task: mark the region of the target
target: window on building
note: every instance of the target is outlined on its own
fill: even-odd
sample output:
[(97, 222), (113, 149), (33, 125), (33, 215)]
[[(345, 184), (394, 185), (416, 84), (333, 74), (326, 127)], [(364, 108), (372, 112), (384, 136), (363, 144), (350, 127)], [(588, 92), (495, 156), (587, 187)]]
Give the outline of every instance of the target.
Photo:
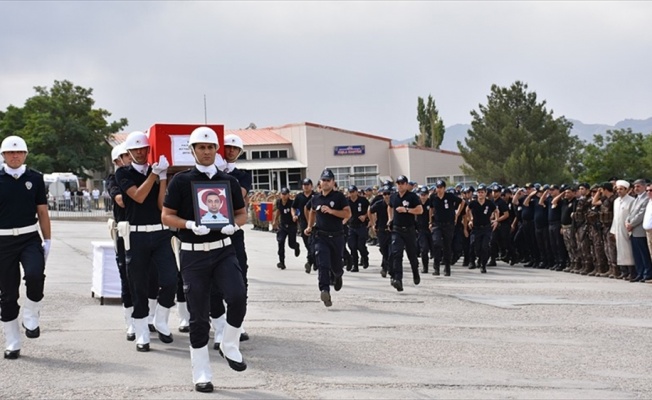
[(301, 169), (296, 168), (294, 169), (288, 169), (288, 185), (291, 190), (300, 190), (302, 189), (301, 182), (302, 180)]
[(372, 186), (377, 184), (378, 178), (378, 166), (352, 166), (353, 171), (352, 175), (353, 179), (353, 184), (359, 188), (363, 188), (368, 186)]
[(238, 156), (238, 160), (246, 160), (247, 158), (247, 153), (246, 151), (242, 151), (239, 157)]
[(270, 181), (269, 170), (252, 170), (252, 189), (257, 190), (271, 190)]
[(348, 187), (350, 184), (350, 167), (325, 167), (332, 171), (335, 177), (335, 181), (339, 187)]
[(288, 159), (288, 150), (257, 150), (255, 151), (251, 151), (251, 160), (266, 159)]

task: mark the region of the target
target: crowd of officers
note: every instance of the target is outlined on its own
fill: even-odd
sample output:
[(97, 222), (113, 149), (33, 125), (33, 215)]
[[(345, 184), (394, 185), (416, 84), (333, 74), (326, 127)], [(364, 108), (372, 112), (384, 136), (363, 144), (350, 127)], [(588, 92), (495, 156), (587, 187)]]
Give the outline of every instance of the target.
[[(268, 194), (258, 196), (275, 201), (273, 226), (277, 231), (279, 268), (285, 269), (285, 242), (299, 256), (299, 246), (293, 238), (298, 232), (302, 237), (307, 255), (305, 266), (306, 274), (313, 269), (320, 271), (320, 290), (326, 307), (332, 304), (327, 281), (338, 291), (342, 284), (340, 266), (345, 265), (347, 271), (358, 272), (369, 267), (369, 244), (378, 246), (382, 259), (380, 272), (383, 277), (389, 275), (391, 285), (399, 291), (403, 290), (403, 252), (407, 256), (415, 286), (420, 283), (420, 274), (428, 273), (432, 262), (432, 275), (451, 276), (451, 266), (461, 261), (461, 265), (484, 273), (499, 260), (511, 265), (627, 280), (631, 282), (651, 282), (650, 250), (652, 246), (652, 202), (648, 208), (648, 196), (652, 197), (652, 185), (641, 178), (633, 183), (616, 179), (599, 184), (556, 185), (528, 183), (521, 187), (514, 185), (504, 187), (496, 183), (488, 185), (447, 187), (446, 182), (439, 179), (432, 187), (420, 186), (403, 176), (397, 177), (396, 182), (386, 181), (381, 188), (369, 187), (363, 190), (353, 186), (339, 189), (332, 182), (332, 172), (325, 169), (315, 189), (310, 178), (302, 181), (302, 191), (292, 198), (289, 189), (282, 189), (279, 200)], [(342, 193), (347, 202), (331, 202), (329, 207), (347, 211), (340, 218), (325, 225), (319, 220), (323, 213), (314, 203), (315, 196), (324, 197), (324, 183), (329, 193), (334, 190)], [(332, 240), (327, 243), (336, 250), (327, 258), (323, 258), (315, 240), (322, 235)], [(333, 239), (342, 236), (341, 244)]]
[[(148, 136), (141, 132), (131, 132), (123, 145), (114, 148), (111, 156), (117, 170), (108, 177), (110, 195), (116, 205), (110, 227), (116, 246), (116, 258), (120, 274), (127, 341), (135, 341), (137, 352), (150, 351), (150, 333), (156, 333), (163, 344), (174, 340), (168, 321), (175, 299), (180, 319), (179, 332), (189, 332), (192, 376), (196, 391), (213, 391), (208, 345), (211, 326), (215, 330), (213, 346), (236, 372), (247, 369), (238, 342), (249, 339), (243, 327), (247, 304), (247, 261), (244, 232), (239, 228), (247, 222), (247, 203), (270, 202), (274, 203), (273, 221), (260, 221), (255, 211), (251, 214), (255, 229), (268, 230), (270, 222), (278, 240), (278, 269), (285, 269), (285, 243), (298, 258), (301, 253), (300, 237), (306, 252), (305, 272), (318, 271), (320, 298), (326, 307), (332, 306), (331, 287), (338, 291), (342, 289), (344, 269), (354, 274), (369, 267), (369, 246), (377, 246), (382, 256), (380, 273), (398, 292), (403, 291), (403, 254), (407, 255), (414, 285), (420, 285), (421, 275), (429, 272), (431, 260), (433, 275), (451, 276), (451, 266), (461, 260), (463, 266), (485, 272), (499, 260), (512, 265), (628, 280), (632, 282), (652, 282), (650, 251), (652, 244), (652, 184), (641, 179), (632, 183), (616, 179), (596, 185), (531, 185), (502, 187), (496, 184), (449, 188), (441, 179), (432, 187), (421, 186), (402, 175), (378, 188), (338, 187), (332, 170), (323, 169), (315, 186), (310, 178), (302, 180), (302, 190), (293, 197), (286, 187), (277, 195), (251, 192), (251, 175), (237, 168), (236, 161), (243, 150), (242, 140), (234, 134), (225, 136), (224, 159), (218, 154), (219, 144), (215, 131), (202, 126), (191, 133), (188, 145), (196, 161), (195, 167), (176, 173), (167, 185), (169, 164), (164, 156), (150, 166)], [(6, 339), (4, 359), (17, 359), (21, 353), (21, 324), (28, 338), (40, 337), (39, 318), (43, 295), (45, 262), (49, 253), (51, 235), (43, 175), (24, 166), (28, 151), (25, 141), (14, 135), (3, 140), (0, 150), (6, 162), (0, 169), (0, 266), (0, 315)], [(226, 224), (202, 225), (196, 205), (202, 194), (194, 185), (212, 183), (229, 186), (222, 194), (233, 210)], [(19, 323), (20, 264), (23, 268), (27, 297)]]

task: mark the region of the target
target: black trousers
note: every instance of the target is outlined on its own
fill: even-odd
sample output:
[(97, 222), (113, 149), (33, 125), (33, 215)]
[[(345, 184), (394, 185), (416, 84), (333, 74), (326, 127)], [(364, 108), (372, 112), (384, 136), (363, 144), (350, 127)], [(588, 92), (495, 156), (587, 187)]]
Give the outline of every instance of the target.
[(416, 235), (416, 231), (413, 226), (407, 227), (394, 226), (391, 235), (391, 260), (392, 266), (390, 274), (394, 280), (403, 280), (403, 268), (402, 264), (403, 258), (403, 252), (405, 251), (409, 260), (413, 274), (418, 274), (418, 269), (419, 265)]
[(343, 234), (339, 233), (327, 233), (319, 231), (314, 234), (313, 240), (315, 252), (315, 261), (318, 268), (318, 284), (320, 291), (330, 291), (331, 273), (335, 279), (343, 275), (342, 261), (345, 241)]
[[(244, 232), (243, 230), (239, 230), (231, 236), (232, 245), (235, 251), (245, 287), (247, 290), (248, 286), (247, 272), (248, 274), (248, 260), (246, 252)], [(210, 316), (213, 318), (218, 318), (226, 312), (226, 309), (223, 302), (224, 296), (217, 285), (211, 285), (211, 295)]]
[(563, 264), (566, 260), (566, 253), (562, 235), (561, 232), (561, 221), (555, 221), (549, 222), (548, 229), (550, 247), (554, 257), (554, 262), (558, 264)]
[(431, 233), (427, 228), (419, 228), (417, 235), (417, 239), (419, 255), (421, 259), (422, 265), (424, 269), (427, 269), (429, 262), (429, 258), (432, 253), (436, 257), (435, 251), (433, 248), (433, 241)]
[(509, 257), (511, 259), (513, 256), (513, 252), (511, 238), (511, 224), (506, 221), (502, 222), (499, 222), (497, 228), (493, 232), (490, 247), (491, 245), (491, 255), (490, 253), (492, 259), (498, 258), (501, 252), (505, 256)]
[(45, 265), (44, 252), (41, 238), (38, 231), (17, 236), (0, 236), (0, 320), (6, 323), (17, 318), (19, 314), (18, 302), (21, 276), (20, 265), (23, 267), (27, 298), (35, 302), (41, 301), (43, 297), (45, 275), (44, 273)]
[(391, 232), (383, 229), (377, 230), (376, 234), (380, 253), (382, 254), (381, 268), (387, 271), (390, 269), (390, 254)]
[(297, 236), (297, 224), (280, 224), (278, 230), (276, 234), (276, 238), (278, 243), (278, 251), (279, 261), (284, 264), (285, 260), (285, 247), (286, 239), (287, 237), (288, 246), (293, 249), (297, 248), (298, 244), (296, 240)]
[(524, 220), (521, 225), (522, 233), (523, 233), (524, 247), (528, 253), (532, 261), (538, 262), (540, 259), (540, 255), (536, 239), (535, 228), (534, 221), (528, 221)]
[(116, 236), (115, 244), (116, 252), (116, 261), (119, 273), (121, 284), (121, 301), (124, 307), (128, 308), (133, 306), (132, 298), (129, 284), (126, 263), (126, 253), (124, 245), (124, 238)]
[(126, 253), (127, 270), (134, 309), (132, 317), (138, 319), (148, 317), (148, 297), (151, 298), (151, 292), (154, 286), (150, 276), (154, 269), (157, 274), (158, 303), (162, 306), (168, 308), (174, 306), (174, 301), (178, 279), (178, 271), (174, 255), (171, 246), (171, 232), (167, 230), (153, 232), (130, 232), (130, 248)]
[(479, 267), (486, 267), (488, 261), (490, 249), (490, 244), (492, 232), (491, 226), (485, 226), (483, 227), (474, 227), (471, 234), (471, 241), (473, 246), (475, 250), (475, 254), (479, 259)]
[(543, 226), (535, 226), (535, 233), (536, 241), (539, 252), (539, 260), (547, 264), (551, 265), (553, 262), (553, 254), (551, 250), (549, 238), (548, 225)]
[(443, 263), (447, 268), (451, 266), (452, 252), (452, 244), (455, 231), (455, 225), (452, 223), (437, 223), (433, 224), (432, 233), (431, 232), (435, 258), (435, 266), (439, 266)]
[(367, 249), (366, 242), (368, 239), (368, 229), (365, 225), (361, 225), (356, 227), (350, 226), (348, 232), (347, 243), (351, 253), (352, 261), (353, 265), (358, 265), (358, 253), (362, 259), (368, 259), (369, 254)]
[(209, 318), (211, 304), (211, 286), (215, 285), (223, 295), (228, 307), (226, 318), (228, 324), (237, 328), (240, 327), (246, 313), (246, 289), (243, 279), (243, 274), (240, 268), (233, 246), (231, 245), (224, 248), (217, 249), (206, 252), (202, 251), (181, 251), (180, 256), (181, 271), (183, 278), (185, 295), (190, 316), (189, 329), (190, 343), (193, 348), (201, 348), (207, 345), (209, 338), (210, 325)]
[(312, 239), (312, 235), (307, 235), (304, 233), (307, 226), (307, 222), (304, 217), (299, 219), (300, 232), (304, 245), (306, 249), (307, 257), (307, 262), (313, 265), (315, 261), (314, 260), (314, 251), (313, 247), (311, 243)]

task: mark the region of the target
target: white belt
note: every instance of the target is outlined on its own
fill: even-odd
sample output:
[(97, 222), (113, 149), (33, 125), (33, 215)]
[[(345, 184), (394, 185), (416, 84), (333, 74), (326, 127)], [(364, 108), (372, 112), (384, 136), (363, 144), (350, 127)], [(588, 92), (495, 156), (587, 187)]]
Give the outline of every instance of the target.
[(160, 231), (168, 228), (161, 224), (154, 224), (152, 225), (130, 225), (130, 231), (133, 232), (153, 232)]
[(186, 251), (208, 251), (217, 249), (225, 247), (231, 245), (231, 238), (226, 238), (224, 239), (213, 242), (197, 243), (186, 243), (182, 242), (180, 249)]
[(0, 236), (16, 236), (34, 232), (38, 231), (38, 223), (35, 224), (30, 226), (8, 229), (0, 229)]

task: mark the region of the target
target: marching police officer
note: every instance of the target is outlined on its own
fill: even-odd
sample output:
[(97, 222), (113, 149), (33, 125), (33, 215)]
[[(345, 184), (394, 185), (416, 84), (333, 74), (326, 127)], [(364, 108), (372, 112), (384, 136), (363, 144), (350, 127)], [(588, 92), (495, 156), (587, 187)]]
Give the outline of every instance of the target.
[[(20, 266), (22, 264), (26, 285), (26, 298), (23, 307), (23, 327), (28, 338), (38, 338), (40, 334), (39, 318), (42, 305), (45, 278), (44, 271), (51, 244), (51, 230), (45, 186), (42, 174), (29, 168), (24, 164), (28, 153), (26, 142), (18, 136), (9, 136), (2, 141), (0, 152), (6, 162), (0, 171), (0, 319), (3, 323), (5, 338), (5, 346), (4, 359), (16, 359), (20, 356), (21, 344), (20, 327), (18, 319), (20, 308), (18, 303), (21, 273)], [(42, 238), (38, 231), (40, 226)]]
[[(247, 366), (239, 350), (240, 328), (246, 312), (246, 290), (240, 265), (230, 236), (239, 230), (239, 226), (246, 223), (247, 218), (244, 199), (237, 179), (217, 169), (214, 165), (219, 144), (216, 133), (208, 127), (199, 127), (190, 134), (189, 145), (197, 163), (194, 168), (178, 173), (171, 182), (165, 197), (162, 219), (166, 225), (180, 229), (179, 236), (181, 241), (180, 254), (180, 264), (190, 316), (190, 347), (193, 382), (197, 391), (204, 392), (213, 392), (212, 377), (207, 344), (209, 340), (210, 289), (212, 284), (217, 286), (227, 304), (226, 323), (219, 349), (231, 368), (237, 371), (244, 371)], [(228, 184), (233, 213), (234, 225), (230, 223), (218, 230), (212, 230), (204, 225), (197, 225), (198, 218), (193, 207), (194, 195), (192, 182), (216, 182), (221, 181)]]
[[(433, 242), (431, 233), (429, 228), (430, 224), (430, 217), (429, 190), (427, 186), (422, 186), (417, 190), (424, 212), (416, 216), (417, 234), (417, 238), (422, 265), (421, 273), (428, 273), (428, 267), (430, 255), (433, 254)], [(435, 270), (438, 271), (438, 266), (435, 264)]]
[(281, 188), (281, 198), (276, 201), (275, 208), (273, 228), (274, 230), (278, 229), (276, 234), (276, 238), (278, 246), (278, 252), (279, 262), (276, 266), (283, 271), (286, 267), (285, 262), (285, 244), (287, 239), (288, 246), (294, 250), (295, 257), (300, 256), (300, 245), (296, 242), (297, 232), (297, 217), (292, 213), (293, 201), (289, 197), (290, 191), (287, 187)]
[(318, 282), (320, 293), (320, 298), (326, 307), (332, 306), (330, 291), (331, 273), (333, 276), (335, 292), (342, 288), (342, 277), (343, 273), (342, 262), (344, 246), (343, 220), (351, 217), (351, 212), (346, 196), (335, 189), (334, 173), (329, 169), (323, 169), (320, 178), (321, 191), (312, 197), (310, 213), (308, 217), (308, 226), (305, 231), (306, 235), (314, 234), (315, 261), (318, 268)]
[(125, 146), (132, 158), (132, 164), (116, 170), (116, 179), (123, 194), (123, 200), (125, 204), (126, 220), (118, 224), (118, 234), (124, 238), (125, 244), (128, 275), (134, 309), (133, 314), (136, 337), (137, 351), (146, 352), (150, 349), (150, 339), (147, 318), (149, 312), (148, 297), (151, 268), (155, 269), (158, 276), (158, 303), (155, 310), (154, 325), (160, 340), (164, 343), (171, 343), (173, 338), (168, 325), (170, 310), (174, 305), (178, 271), (171, 245), (172, 234), (161, 222), (161, 210), (167, 184), (167, 159), (161, 155), (159, 162), (149, 166), (147, 161), (150, 148), (148, 137), (142, 132), (136, 131), (129, 134), (125, 141)]
[(415, 286), (420, 283), (418, 254), (415, 225), (415, 215), (420, 215), (423, 211), (423, 207), (419, 198), (416, 194), (408, 190), (408, 178), (402, 175), (396, 178), (398, 190), (390, 196), (388, 208), (388, 225), (391, 231), (391, 253), (392, 267), (390, 273), (392, 278), (391, 284), (398, 292), (403, 291), (402, 279), (403, 277), (403, 271), (402, 262), (404, 249), (410, 262), (413, 275), (413, 279)]
[(312, 251), (310, 251), (311, 247), (310, 242), (310, 236), (305, 234), (305, 230), (307, 227), (307, 220), (305, 210), (307, 204), (314, 194), (313, 189), (313, 183), (311, 179), (305, 178), (302, 182), (302, 192), (296, 195), (293, 202), (292, 209), (293, 215), (296, 216), (298, 221), (302, 239), (307, 252), (307, 260), (305, 266), (305, 272), (309, 274), (312, 266), (314, 265), (314, 255)]
[(436, 187), (435, 191), (430, 197), (429, 201), (430, 207), (429, 216), (433, 247), (434, 249), (435, 262), (433, 275), (439, 275), (442, 258), (444, 263), (444, 275), (449, 277), (451, 272), (452, 246), (453, 237), (455, 232), (456, 214), (460, 206), (461, 200), (456, 195), (446, 192), (446, 182), (442, 180), (438, 180), (435, 185)]
[(347, 243), (351, 253), (351, 257), (352, 267), (351, 272), (359, 272), (359, 260), (365, 270), (369, 265), (369, 254), (366, 244), (368, 237), (368, 217), (369, 201), (364, 197), (359, 195), (356, 185), (352, 185), (348, 187), (349, 194), (348, 203), (351, 210), (351, 217), (347, 220), (348, 230), (348, 234)]
[(490, 241), (492, 232), (498, 225), (496, 211), (497, 209), (495, 204), (486, 198), (487, 188), (482, 184), (477, 187), (477, 199), (470, 202), (468, 206), (470, 213), (470, 218), (469, 225), (472, 229), (471, 242), (475, 249), (475, 253), (479, 258), (481, 273), (486, 273), (486, 266), (488, 261), (490, 248)]
[[(133, 305), (126, 268), (126, 253), (124, 243), (124, 239), (116, 234), (117, 227), (112, 225), (111, 232), (115, 243), (116, 255), (116, 261), (119, 273), (121, 284), (121, 301), (123, 305), (124, 316), (127, 329), (126, 337), (128, 341), (134, 341), (136, 336), (132, 317), (133, 309)], [(110, 174), (107, 178), (107, 188), (110, 196), (114, 203), (113, 212), (114, 224), (121, 222), (126, 220), (123, 196), (114, 174)], [(129, 165), (132, 162), (130, 156), (123, 143), (113, 148), (111, 155), (116, 170), (121, 167)]]
[(369, 209), (373, 228), (376, 234), (380, 253), (382, 254), (381, 269), (381, 276), (385, 278), (390, 266), (390, 245), (391, 233), (388, 227), (388, 213), (387, 213), (389, 201), (392, 191), (391, 186), (383, 186), (380, 191), (381, 195), (380, 199), (373, 202)]

